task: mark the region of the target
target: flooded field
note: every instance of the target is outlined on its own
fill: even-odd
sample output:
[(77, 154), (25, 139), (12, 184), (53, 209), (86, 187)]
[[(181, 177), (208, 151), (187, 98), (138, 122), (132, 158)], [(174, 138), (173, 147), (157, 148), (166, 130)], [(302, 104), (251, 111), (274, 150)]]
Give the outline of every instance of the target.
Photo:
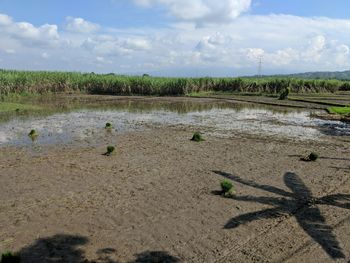
[[(305, 140), (321, 140), (330, 135), (337, 136), (350, 135), (350, 124), (343, 123), (338, 121), (324, 120), (314, 117), (318, 111), (258, 105), (243, 103), (195, 99), (138, 99), (119, 99), (83, 104), (82, 102), (74, 104), (63, 103), (58, 100), (45, 101), (44, 105), (49, 106), (50, 111), (32, 112), (24, 115), (18, 114), (4, 115), (0, 124), (0, 145), (24, 145), (33, 143), (27, 133), (34, 128), (40, 135), (37, 139), (37, 144), (49, 144), (78, 142), (93, 143), (99, 142), (113, 133), (121, 133), (129, 131), (137, 131), (157, 127), (177, 127), (186, 126), (210, 135), (221, 137), (231, 137), (238, 133), (267, 136), (290, 139)], [(113, 123), (113, 129), (106, 131), (103, 126), (108, 122)]]
[[(13, 251), (18, 253), (25, 262), (84, 262), (88, 263), (173, 262), (201, 263), (206, 262), (311, 262), (316, 258), (321, 262), (348, 262), (350, 258), (350, 164), (350, 124), (320, 119), (314, 116), (324, 111), (271, 106), (215, 99), (88, 96), (67, 96), (63, 97), (37, 98), (31, 102), (37, 110), (15, 110), (0, 115), (0, 251)], [(226, 199), (219, 190), (224, 179), (233, 183), (234, 194)], [(305, 162), (300, 159), (312, 152), (318, 153), (319, 159), (315, 162)], [(206, 141), (194, 142), (190, 140), (195, 130), (202, 133)], [(34, 128), (39, 135), (33, 142), (27, 134)], [(108, 145), (116, 146), (114, 155), (105, 154)], [(113, 129), (104, 129), (107, 122), (112, 123)]]

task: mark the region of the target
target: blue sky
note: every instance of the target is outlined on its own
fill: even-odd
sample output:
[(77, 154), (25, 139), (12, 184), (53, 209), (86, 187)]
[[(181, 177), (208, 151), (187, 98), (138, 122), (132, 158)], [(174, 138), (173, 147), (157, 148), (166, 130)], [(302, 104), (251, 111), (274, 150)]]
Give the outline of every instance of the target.
[(225, 76), (248, 75), (256, 74), (258, 57), (263, 57), (263, 69), (266, 74), (327, 70), (346, 70), (350, 68), (350, 18), (347, 13), (350, 8), (350, 0), (219, 0), (124, 0), (0, 0), (0, 68), (7, 68), (33, 70), (67, 70), (139, 74), (145, 72), (156, 75), (179, 76), (199, 76), (206, 75)]

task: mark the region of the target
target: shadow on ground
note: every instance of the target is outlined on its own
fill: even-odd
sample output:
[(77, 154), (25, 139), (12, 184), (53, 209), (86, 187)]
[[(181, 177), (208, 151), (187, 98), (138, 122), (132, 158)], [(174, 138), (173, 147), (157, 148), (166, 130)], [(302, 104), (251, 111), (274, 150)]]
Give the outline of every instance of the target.
[[(321, 160), (333, 160), (346, 161), (350, 161), (350, 158), (344, 158), (330, 157), (322, 156), (318, 158)], [(302, 155), (289, 155), (289, 157), (294, 157), (292, 158), (296, 157), (301, 158), (306, 157)]]
[(232, 229), (244, 224), (257, 220), (287, 216), (294, 216), (300, 226), (314, 241), (318, 243), (329, 256), (334, 259), (341, 258), (345, 258), (343, 251), (336, 237), (333, 232), (333, 228), (327, 224), (317, 205), (326, 205), (333, 206), (344, 209), (350, 209), (350, 195), (338, 194), (315, 198), (310, 191), (297, 174), (288, 172), (284, 176), (285, 185), (291, 190), (291, 192), (272, 186), (259, 184), (255, 182), (243, 179), (235, 175), (219, 171), (212, 171), (215, 173), (226, 178), (245, 185), (279, 195), (280, 197), (232, 196), (234, 200), (260, 203), (266, 205), (271, 205), (272, 208), (250, 213), (240, 215), (228, 221), (224, 228), (227, 229)]
[[(106, 248), (98, 250), (96, 253), (98, 257), (96, 260), (87, 260), (82, 247), (88, 243), (88, 238), (81, 236), (65, 235), (61, 235), (56, 235), (51, 237), (39, 239), (34, 243), (18, 252), (21, 258), (21, 263), (118, 263), (120, 262), (111, 258), (116, 254), (116, 250), (112, 248)], [(166, 252), (160, 251), (148, 251), (135, 255), (135, 260), (128, 262), (129, 263), (173, 263), (182, 262), (179, 258), (172, 256)]]

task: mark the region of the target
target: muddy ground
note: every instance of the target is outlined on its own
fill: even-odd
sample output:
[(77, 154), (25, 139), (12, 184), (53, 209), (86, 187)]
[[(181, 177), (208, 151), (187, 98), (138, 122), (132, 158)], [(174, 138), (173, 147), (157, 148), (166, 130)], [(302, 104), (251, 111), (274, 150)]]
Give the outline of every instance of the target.
[[(47, 146), (40, 151), (34, 151), (29, 147), (0, 147), (0, 251), (10, 250), (19, 252), (24, 262), (245, 262), (316, 262), (348, 262), (350, 258), (350, 144), (349, 138), (339, 137), (327, 142), (305, 142), (273, 140), (260, 137), (237, 135), (232, 138), (219, 138), (206, 136), (206, 141), (200, 143), (190, 142), (193, 129), (172, 127), (168, 129), (152, 129), (147, 131), (116, 134), (117, 152), (112, 156), (104, 156), (106, 144), (95, 147), (70, 145), (62, 146)], [(234, 182), (236, 194), (232, 199), (220, 197), (220, 183), (225, 177)], [(306, 155), (311, 150), (318, 152), (321, 157), (316, 163), (300, 162), (300, 155)]]

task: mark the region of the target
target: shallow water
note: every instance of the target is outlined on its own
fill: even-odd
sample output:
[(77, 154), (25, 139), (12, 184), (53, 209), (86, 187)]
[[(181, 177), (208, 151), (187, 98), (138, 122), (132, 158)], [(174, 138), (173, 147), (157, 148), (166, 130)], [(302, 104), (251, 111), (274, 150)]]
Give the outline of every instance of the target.
[[(40, 145), (51, 144), (62, 144), (76, 142), (92, 143), (115, 133), (148, 129), (152, 127), (182, 126), (191, 126), (194, 130), (221, 137), (230, 137), (237, 133), (271, 136), (283, 138), (302, 140), (321, 140), (330, 135), (343, 136), (350, 136), (350, 125), (336, 121), (323, 120), (311, 117), (311, 112), (304, 110), (282, 109), (274, 107), (268, 107), (245, 104), (209, 102), (165, 102), (152, 100), (152, 102), (139, 101), (117, 102), (107, 108), (92, 107), (72, 109), (67, 112), (53, 113), (41, 115), (33, 114), (28, 114), (24, 117), (15, 115), (0, 123), (0, 145), (26, 145), (34, 143), (27, 135), (32, 128), (40, 134), (35, 143)], [(107, 122), (113, 123), (113, 129), (110, 133), (103, 128)]]

